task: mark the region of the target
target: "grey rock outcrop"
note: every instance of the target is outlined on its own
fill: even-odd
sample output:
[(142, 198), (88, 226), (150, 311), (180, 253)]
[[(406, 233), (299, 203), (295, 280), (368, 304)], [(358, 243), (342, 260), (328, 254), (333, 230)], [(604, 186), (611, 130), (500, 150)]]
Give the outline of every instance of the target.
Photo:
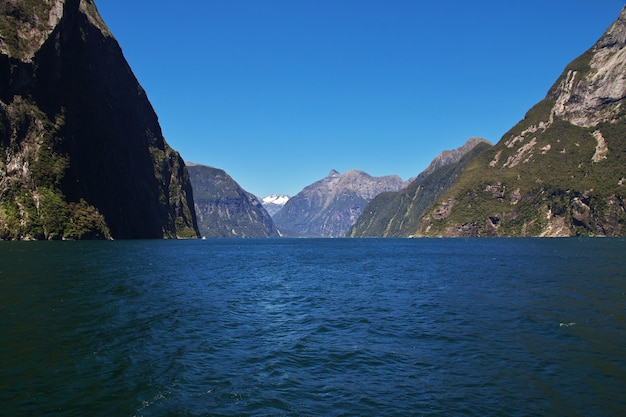
[(624, 112), (624, 102), (626, 95), (626, 7), (617, 19), (595, 45), (568, 68), (561, 80), (549, 94), (555, 101), (552, 114), (577, 126), (586, 127), (595, 126), (602, 122), (614, 120), (617, 115)]

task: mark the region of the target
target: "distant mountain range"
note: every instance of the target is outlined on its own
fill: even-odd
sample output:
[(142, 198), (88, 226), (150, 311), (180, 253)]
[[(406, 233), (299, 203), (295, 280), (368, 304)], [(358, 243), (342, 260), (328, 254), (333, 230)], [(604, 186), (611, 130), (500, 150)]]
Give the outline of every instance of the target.
[(284, 195), (277, 194), (273, 194), (263, 198), (261, 201), (263, 206), (270, 215), (270, 216), (274, 216), (280, 209), (282, 209), (289, 199), (291, 197)]
[(283, 235), (289, 237), (344, 237), (350, 228), (354, 224), (368, 202), (382, 192), (400, 190), (404, 185), (402, 179), (396, 175), (380, 177), (373, 177), (362, 171), (350, 170), (342, 174), (332, 169), (327, 177), (308, 186), (287, 201), (283, 208), (273, 216), (274, 222)]
[(193, 163), (187, 163), (187, 168), (193, 189), (196, 215), (201, 236), (207, 238), (223, 238), (227, 237), (250, 238), (263, 238), (280, 236), (270, 216), (256, 196), (244, 190), (223, 170)]
[[(343, 174), (331, 169), (327, 177), (308, 186), (291, 199), (285, 196), (273, 195), (263, 198), (264, 206), (271, 213), (276, 225), (285, 237), (344, 237), (348, 234), (353, 237), (393, 235), (398, 233), (382, 233), (378, 228), (361, 230), (371, 217), (372, 213), (380, 211), (376, 207), (392, 195), (400, 196), (399, 201), (405, 202), (407, 194), (421, 192), (418, 198), (415, 194), (411, 200), (419, 199), (418, 203), (410, 203), (413, 209), (419, 207), (423, 212), (454, 180), (458, 175), (455, 169), (444, 170), (434, 177), (430, 175), (442, 167), (456, 164), (466, 154), (480, 144), (479, 150), (492, 144), (482, 138), (471, 138), (462, 147), (444, 151), (435, 157), (428, 167), (414, 179), (410, 186), (398, 176), (373, 177), (362, 171), (350, 170)], [(418, 188), (416, 184), (430, 176), (430, 180)], [(425, 192), (423, 187), (434, 187), (437, 191)], [(419, 213), (412, 212), (410, 216), (419, 217)], [(382, 217), (385, 222), (389, 223), (389, 219)], [(408, 224), (402, 221), (403, 227)], [(364, 212), (365, 207), (369, 208)]]

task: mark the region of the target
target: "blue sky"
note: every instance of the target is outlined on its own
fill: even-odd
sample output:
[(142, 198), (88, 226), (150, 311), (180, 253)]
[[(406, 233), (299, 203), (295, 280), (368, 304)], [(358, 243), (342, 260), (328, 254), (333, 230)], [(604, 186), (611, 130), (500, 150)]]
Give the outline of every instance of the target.
[(330, 170), (360, 169), (374, 176), (398, 174), (405, 180), (420, 173), (439, 152), (459, 146), (475, 135), (497, 142), (545, 94), (568, 63), (593, 45), (618, 15), (625, 3), (618, 1), (565, 0), (457, 1), (422, 2), (417, 0), (193, 0), (178, 2), (159, 0), (96, 0), (100, 13), (122, 47), (123, 52), (157, 112), (165, 138), (187, 160), (223, 169), (248, 191), (260, 197), (273, 193), (294, 195), (304, 187), (326, 176)]

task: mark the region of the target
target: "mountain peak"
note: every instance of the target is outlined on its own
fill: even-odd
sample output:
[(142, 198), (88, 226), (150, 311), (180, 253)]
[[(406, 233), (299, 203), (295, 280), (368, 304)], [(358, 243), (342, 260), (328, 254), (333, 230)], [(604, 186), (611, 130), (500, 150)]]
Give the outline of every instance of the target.
[(618, 46), (618, 48), (623, 47), (626, 43), (626, 5), (622, 10), (616, 21), (610, 26), (600, 40), (596, 44), (597, 47), (613, 47)]
[(444, 150), (432, 160), (428, 167), (418, 175), (415, 179), (423, 179), (439, 168), (448, 165), (458, 162), (461, 158), (479, 144), (484, 143), (492, 145), (488, 140), (477, 137), (472, 137), (465, 142), (465, 144), (457, 148), (450, 150)]
[[(584, 127), (592, 127), (607, 121), (615, 121), (623, 117), (626, 113), (624, 102), (626, 98), (626, 44), (626, 7), (624, 7), (618, 18), (607, 30), (594, 46), (567, 66), (565, 70), (548, 94), (548, 98), (554, 101), (552, 114), (577, 126)], [(547, 128), (552, 124), (553, 118), (544, 121)]]
[(402, 188), (404, 184), (401, 178), (396, 175), (380, 177), (372, 177), (365, 172), (352, 169), (343, 174), (333, 169), (328, 176), (306, 187), (295, 196), (289, 199), (285, 205), (273, 218), (277, 226), (285, 236), (324, 237), (345, 237), (347, 232), (359, 216), (367, 203), (378, 194), (387, 191), (396, 191)]
[(270, 204), (283, 205), (288, 201), (290, 197), (286, 195), (274, 194), (272, 194), (261, 199), (264, 204)]
[(290, 197), (286, 195), (276, 194), (271, 195), (267, 196), (262, 199), (262, 204), (265, 209), (272, 217), (285, 206), (285, 204), (289, 201)]
[(44, 1), (4, 0), (0, 7), (0, 52), (10, 57), (17, 58), (25, 62), (32, 62), (34, 55), (43, 45), (65, 15), (71, 15), (77, 12), (84, 14), (92, 25), (98, 29), (105, 37), (114, 37), (100, 15), (93, 0), (52, 0)]

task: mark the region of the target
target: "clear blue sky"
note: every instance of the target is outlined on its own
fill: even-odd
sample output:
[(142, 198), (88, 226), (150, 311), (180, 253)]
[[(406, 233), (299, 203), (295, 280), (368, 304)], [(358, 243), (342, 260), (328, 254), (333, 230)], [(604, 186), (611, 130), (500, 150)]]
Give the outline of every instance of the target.
[(225, 169), (244, 189), (261, 197), (273, 193), (296, 194), (304, 187), (326, 176), (330, 170), (360, 169), (374, 176), (398, 174), (405, 180), (420, 173), (440, 151), (461, 146), (469, 137), (480, 136), (495, 142), (520, 119), (531, 106), (542, 99), (567, 64), (594, 44), (618, 15), (625, 3), (613, 0), (511, 0), (501, 1), (335, 0), (192, 0), (178, 2), (161, 0), (96, 0), (100, 13), (122, 47), (123, 52), (157, 112), (166, 139), (186, 160)]

